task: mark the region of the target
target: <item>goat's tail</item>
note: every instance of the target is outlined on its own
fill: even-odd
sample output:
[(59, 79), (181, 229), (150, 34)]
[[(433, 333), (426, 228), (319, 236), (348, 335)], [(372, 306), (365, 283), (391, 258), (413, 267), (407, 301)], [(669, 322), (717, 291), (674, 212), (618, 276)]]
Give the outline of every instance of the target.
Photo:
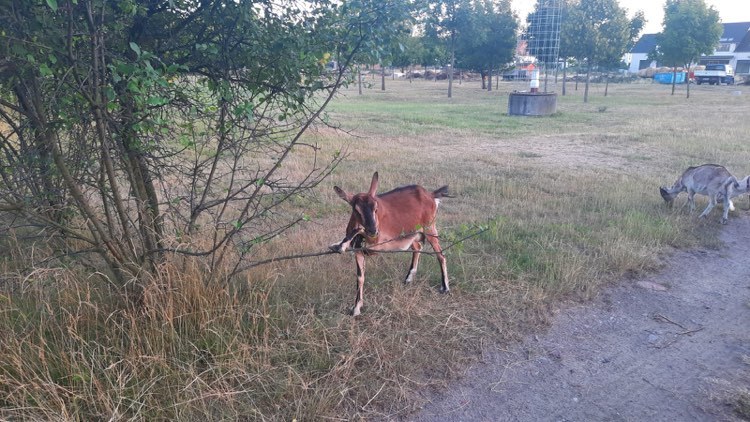
[(449, 198), (454, 197), (448, 194), (448, 187), (449, 186), (445, 185), (432, 192), (434, 198), (437, 199), (444, 198), (442, 197)]

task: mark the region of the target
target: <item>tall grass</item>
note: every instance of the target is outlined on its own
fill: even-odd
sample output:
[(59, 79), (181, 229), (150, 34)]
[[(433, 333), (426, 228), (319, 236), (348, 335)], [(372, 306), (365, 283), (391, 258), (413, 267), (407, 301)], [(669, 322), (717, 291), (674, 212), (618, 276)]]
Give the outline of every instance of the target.
[[(309, 136), (326, 153), (346, 152), (351, 155), (321, 190), (292, 204), (314, 218), (301, 229), (266, 247), (265, 256), (317, 251), (342, 237), (350, 209), (330, 189), (335, 184), (353, 192), (366, 189), (373, 171), (380, 171), (381, 190), (416, 182), (432, 189), (448, 183), (455, 197), (442, 201), (438, 224), (444, 246), (482, 226), (486, 231), (447, 250), (453, 293), (438, 295), (439, 271), (434, 257), (424, 255), (417, 279), (409, 287), (401, 284), (410, 257), (393, 253), (368, 259), (364, 315), (354, 319), (345, 314), (354, 299), (354, 264), (351, 255), (336, 255), (264, 266), (233, 279), (209, 278), (198, 261), (173, 256), (163, 264), (135, 303), (106, 282), (106, 277), (73, 265), (28, 271), (23, 251), (6, 238), (9, 253), (1, 261), (0, 322), (0, 418), (58, 420), (340, 420), (397, 417), (419, 407), (419, 391), (444, 386), (487, 346), (505, 343), (544, 325), (550, 305), (566, 298), (588, 298), (606, 283), (659, 268), (671, 249), (716, 244), (718, 213), (701, 222), (681, 208), (665, 209), (656, 188), (671, 183), (687, 165), (718, 161), (740, 176), (750, 173), (750, 151), (744, 145), (750, 126), (748, 96), (730, 95), (731, 87), (695, 87), (689, 100), (668, 95), (668, 87), (648, 84), (610, 85), (606, 99), (595, 86), (589, 105), (569, 86), (571, 95), (559, 98), (558, 115), (530, 120), (504, 115), (510, 84), (488, 94), (469, 83), (454, 86), (454, 99), (447, 100), (442, 82), (388, 82), (388, 91), (346, 92), (329, 109), (330, 118), (341, 123), (353, 136), (322, 130)], [(300, 153), (297, 165), (313, 158)], [(291, 162), (284, 171), (295, 172), (298, 166)]]

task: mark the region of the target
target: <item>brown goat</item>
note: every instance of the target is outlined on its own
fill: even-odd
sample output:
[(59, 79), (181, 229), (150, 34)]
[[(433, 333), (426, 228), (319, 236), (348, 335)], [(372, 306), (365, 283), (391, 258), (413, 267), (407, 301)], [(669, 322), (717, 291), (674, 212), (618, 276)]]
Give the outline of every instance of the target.
[(449, 292), (449, 287), (446, 260), (442, 252), (435, 223), (437, 209), (441, 198), (447, 197), (448, 187), (444, 186), (432, 192), (416, 185), (404, 186), (376, 196), (378, 185), (378, 173), (374, 172), (368, 193), (349, 194), (337, 186), (334, 187), (336, 194), (352, 206), (352, 213), (346, 231), (346, 237), (340, 242), (329, 247), (332, 251), (343, 253), (352, 243), (356, 246), (355, 257), (357, 272), (357, 291), (355, 303), (350, 313), (355, 316), (360, 314), (363, 303), (363, 290), (365, 275), (365, 256), (381, 251), (413, 250), (411, 264), (404, 283), (411, 282), (417, 270), (421, 250), (426, 239), (435, 251), (442, 273), (442, 292)]

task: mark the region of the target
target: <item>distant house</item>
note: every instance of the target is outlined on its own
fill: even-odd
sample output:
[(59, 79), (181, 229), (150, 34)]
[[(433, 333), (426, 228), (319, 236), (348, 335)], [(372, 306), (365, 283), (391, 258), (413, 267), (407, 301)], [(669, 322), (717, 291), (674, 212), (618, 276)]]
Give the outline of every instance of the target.
[[(697, 64), (703, 65), (708, 64), (731, 64), (735, 70), (735, 74), (750, 75), (750, 22), (723, 23), (723, 32), (719, 42), (713, 54), (706, 56), (702, 56)], [(661, 65), (648, 59), (648, 55), (656, 46), (656, 34), (644, 34), (630, 51), (630, 61), (629, 72), (635, 73), (642, 69)]]
[(643, 34), (630, 51), (630, 65), (628, 71), (632, 73), (636, 73), (640, 70), (650, 67), (657, 67), (656, 62), (648, 59), (648, 54), (656, 48), (656, 34)]

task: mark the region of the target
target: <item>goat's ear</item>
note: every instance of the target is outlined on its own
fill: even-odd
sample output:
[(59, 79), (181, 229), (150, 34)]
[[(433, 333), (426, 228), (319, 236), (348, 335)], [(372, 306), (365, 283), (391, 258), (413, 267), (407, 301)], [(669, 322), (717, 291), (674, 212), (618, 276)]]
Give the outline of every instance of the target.
[(349, 203), (350, 203), (352, 199), (352, 195), (347, 193), (337, 186), (334, 186), (334, 190), (340, 198), (344, 200)]
[(369, 187), (368, 195), (373, 196), (375, 196), (378, 186), (378, 172), (375, 172), (373, 175), (370, 188)]

